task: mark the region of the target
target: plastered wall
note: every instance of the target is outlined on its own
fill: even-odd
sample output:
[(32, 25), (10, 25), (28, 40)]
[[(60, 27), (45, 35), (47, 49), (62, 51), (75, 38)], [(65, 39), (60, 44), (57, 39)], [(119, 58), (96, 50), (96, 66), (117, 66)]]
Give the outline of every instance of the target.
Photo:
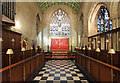
[[(18, 32), (22, 34), (22, 40), (21, 38), (22, 42), (25, 38), (28, 38), (28, 43), (27, 48), (28, 50), (31, 46), (32, 40), (34, 40), (37, 44), (36, 29), (36, 15), (38, 14), (40, 18), (40, 21), (38, 27), (38, 32), (41, 32), (41, 36), (42, 34), (42, 13), (40, 8), (37, 2), (33, 3), (35, 2), (16, 2), (16, 9), (15, 22), (15, 26), (13, 26), (10, 28), (14, 31)], [(43, 42), (41, 41), (40, 41), (41, 43)], [(22, 43), (21, 44), (22, 46)]]

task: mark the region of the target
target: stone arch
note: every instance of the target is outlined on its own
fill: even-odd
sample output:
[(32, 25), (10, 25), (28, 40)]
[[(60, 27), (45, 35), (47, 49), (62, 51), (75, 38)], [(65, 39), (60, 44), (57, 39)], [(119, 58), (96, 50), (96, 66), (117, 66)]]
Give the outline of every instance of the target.
[(106, 4), (100, 3), (96, 3), (91, 7), (90, 12), (88, 18), (88, 36), (91, 36), (97, 34), (96, 21), (96, 17), (101, 6), (106, 6), (108, 10), (109, 10), (109, 9)]

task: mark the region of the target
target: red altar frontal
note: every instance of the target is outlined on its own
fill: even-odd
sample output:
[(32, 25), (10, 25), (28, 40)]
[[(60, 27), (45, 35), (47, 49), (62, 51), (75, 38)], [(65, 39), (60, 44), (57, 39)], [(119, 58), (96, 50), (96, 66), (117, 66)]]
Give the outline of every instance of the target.
[(69, 38), (51, 38), (51, 50), (69, 50)]

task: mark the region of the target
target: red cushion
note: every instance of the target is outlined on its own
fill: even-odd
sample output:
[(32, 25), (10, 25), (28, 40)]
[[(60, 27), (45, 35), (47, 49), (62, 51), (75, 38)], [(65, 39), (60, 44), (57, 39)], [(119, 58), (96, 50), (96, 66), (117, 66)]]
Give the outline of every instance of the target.
[(44, 57), (47, 59), (52, 58), (50, 57)]
[(75, 60), (75, 57), (68, 57), (70, 58), (74, 58)]

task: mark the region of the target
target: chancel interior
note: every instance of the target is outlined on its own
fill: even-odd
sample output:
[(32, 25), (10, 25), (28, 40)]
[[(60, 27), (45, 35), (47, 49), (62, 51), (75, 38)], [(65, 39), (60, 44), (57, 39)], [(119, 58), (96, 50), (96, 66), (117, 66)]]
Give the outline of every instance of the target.
[(109, 82), (114, 83), (112, 82), (120, 83), (120, 1), (112, 2), (76, 2), (73, 0), (73, 2), (11, 2), (11, 0), (6, 0), (9, 2), (0, 2), (1, 9), (0, 14), (0, 44), (1, 51), (0, 60), (0, 82), (24, 82), (28, 81), (38, 83), (58, 83), (56, 82), (65, 83), (84, 83), (101, 82), (99, 83), (105, 82)]

